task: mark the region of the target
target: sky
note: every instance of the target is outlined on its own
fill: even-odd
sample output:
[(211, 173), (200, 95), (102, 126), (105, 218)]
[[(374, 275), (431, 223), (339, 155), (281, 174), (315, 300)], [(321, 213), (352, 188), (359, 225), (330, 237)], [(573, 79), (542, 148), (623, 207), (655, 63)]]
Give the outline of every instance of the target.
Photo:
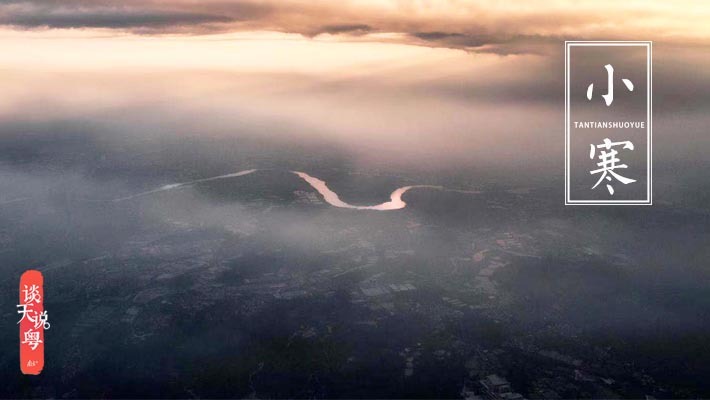
[(704, 128), (709, 121), (704, 111), (710, 103), (709, 34), (710, 4), (700, 1), (529, 1), (525, 2), (392, 0), (298, 1), (289, 0), (217, 1), (10, 0), (0, 3), (0, 81), (4, 94), (0, 100), (0, 122), (71, 120), (98, 121), (115, 135), (155, 134), (233, 136), (247, 135), (321, 142), (347, 149), (361, 162), (417, 163), (424, 159), (434, 165), (450, 163), (529, 164), (558, 168), (563, 132), (563, 44), (565, 40), (654, 40), (654, 110), (659, 160), (702, 160), (709, 145)]
[(554, 42), (562, 37), (592, 38), (602, 35), (609, 39), (628, 39), (629, 35), (672, 42), (702, 43), (707, 41), (708, 27), (706, 22), (710, 13), (710, 5), (701, 1), (664, 2), (660, 1), (541, 1), (516, 2), (449, 0), (347, 0), (334, 2), (327, 0), (206, 0), (145, 1), (85, 0), (9, 0), (0, 5), (0, 23), (15, 29), (98, 29), (148, 35), (175, 33), (198, 35), (202, 34), (253, 31), (270, 31), (299, 34), (310, 37), (327, 34), (371, 37), (382, 33), (394, 36), (391, 40), (439, 47), (443, 46), (504, 53), (530, 50), (526, 42)]

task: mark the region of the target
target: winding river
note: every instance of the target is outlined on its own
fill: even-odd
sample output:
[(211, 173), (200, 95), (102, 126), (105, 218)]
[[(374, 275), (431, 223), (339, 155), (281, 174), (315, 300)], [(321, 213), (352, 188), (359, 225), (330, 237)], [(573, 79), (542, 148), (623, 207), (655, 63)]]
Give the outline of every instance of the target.
[[(327, 186), (326, 182), (301, 171), (289, 171), (297, 176), (306, 182), (322, 196), (325, 202), (334, 207), (361, 210), (391, 211), (405, 208), (407, 204), (401, 197), (409, 190), (422, 188), (429, 189), (474, 194), (481, 193), (477, 191), (465, 190), (447, 189), (441, 186), (429, 185), (413, 185), (401, 187), (393, 191), (390, 196), (390, 200), (376, 205), (352, 205), (340, 199), (338, 195)], [(208, 181), (231, 178), (248, 175), (257, 171), (257, 169), (250, 169), (228, 174), (185, 182), (169, 184), (164, 185), (158, 188), (129, 196), (115, 199), (113, 201), (118, 202), (165, 191), (177, 189)]]
[(297, 171), (290, 171), (305, 181), (312, 187), (321, 194), (326, 202), (334, 207), (364, 210), (372, 210), (385, 211), (401, 209), (406, 207), (406, 203), (402, 199), (403, 194), (411, 189), (420, 188), (428, 188), (442, 190), (443, 188), (439, 186), (427, 185), (417, 185), (401, 187), (392, 192), (390, 196), (390, 201), (376, 205), (368, 206), (360, 206), (352, 205), (341, 200), (338, 195), (329, 188), (325, 182), (306, 173)]

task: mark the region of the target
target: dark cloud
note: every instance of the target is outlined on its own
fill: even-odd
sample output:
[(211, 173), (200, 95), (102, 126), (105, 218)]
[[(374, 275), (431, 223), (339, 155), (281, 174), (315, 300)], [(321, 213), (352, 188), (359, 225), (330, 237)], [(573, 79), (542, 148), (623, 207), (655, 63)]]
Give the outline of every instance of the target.
[[(438, 32), (417, 32), (410, 35), (417, 39), (424, 41), (426, 45), (439, 47), (462, 48), (470, 50), (475, 50), (479, 51), (484, 50), (488, 52), (507, 54), (507, 51), (501, 51), (500, 45), (509, 42), (508, 38), (504, 36), (499, 36), (486, 34), (472, 33)], [(489, 48), (484, 49), (485, 45)]]
[(129, 1), (118, 3), (106, 0), (91, 2), (79, 0), (56, 1), (52, 0), (32, 1), (15, 0), (0, 4), (0, 24), (24, 29), (41, 28), (102, 28), (131, 31), (140, 33), (151, 32), (165, 32), (203, 33), (205, 31), (223, 31), (235, 23), (261, 18), (269, 14), (269, 7), (249, 2), (235, 2), (224, 8), (210, 7), (188, 7), (180, 2), (170, 4), (154, 1), (137, 2)]
[[(465, 49), (471, 51), (492, 53), (504, 55), (517, 54), (547, 54), (554, 52), (553, 48), (563, 43), (565, 39), (552, 36), (498, 34), (478, 33), (474, 31), (462, 32), (430, 31), (432, 32), (414, 32), (409, 35), (417, 44), (435, 47), (443, 47), (459, 49)], [(480, 27), (481, 32), (486, 30)]]
[(373, 30), (371, 26), (364, 24), (338, 24), (334, 25), (325, 25), (319, 29), (318, 33), (339, 34), (347, 33), (350, 34), (365, 34), (370, 32)]
[(229, 17), (216, 15), (193, 13), (167, 12), (145, 12), (120, 11), (116, 12), (60, 13), (36, 14), (19, 14), (0, 18), (0, 23), (3, 24), (28, 28), (46, 27), (53, 28), (108, 28), (112, 29), (129, 28), (161, 28), (191, 25), (200, 25), (212, 23), (224, 23), (234, 21)]
[(433, 32), (415, 32), (410, 35), (420, 39), (433, 41), (444, 40), (454, 38), (458, 38), (463, 36), (462, 34), (458, 33), (444, 32), (437, 31)]

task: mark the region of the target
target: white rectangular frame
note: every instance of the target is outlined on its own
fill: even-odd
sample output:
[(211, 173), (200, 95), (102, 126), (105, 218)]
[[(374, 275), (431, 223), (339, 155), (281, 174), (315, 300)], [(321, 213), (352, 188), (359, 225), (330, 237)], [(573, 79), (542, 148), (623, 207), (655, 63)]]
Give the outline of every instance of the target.
[[(652, 41), (565, 41), (565, 205), (652, 205)], [(569, 171), (570, 167), (569, 156), (570, 112), (569, 85), (569, 62), (570, 48), (575, 46), (637, 46), (646, 47), (647, 61), (647, 173), (647, 184), (646, 199), (640, 200), (574, 200), (570, 199), (570, 175)]]

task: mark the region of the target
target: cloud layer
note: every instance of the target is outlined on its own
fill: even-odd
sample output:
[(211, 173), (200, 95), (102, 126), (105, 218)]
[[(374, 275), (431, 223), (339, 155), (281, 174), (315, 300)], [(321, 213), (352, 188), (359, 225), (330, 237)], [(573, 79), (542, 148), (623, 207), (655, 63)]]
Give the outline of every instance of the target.
[(541, 51), (547, 43), (557, 43), (565, 39), (637, 39), (689, 43), (706, 43), (710, 32), (706, 22), (710, 16), (710, 6), (700, 2), (652, 2), (560, 1), (552, 3), (535, 1), (503, 5), (498, 2), (453, 0), (437, 2), (417, 0), (348, 0), (335, 2), (323, 0), (306, 1), (290, 0), (212, 0), (204, 1), (180, 0), (171, 1), (155, 0), (142, 1), (90, 0), (9, 0), (0, 5), (0, 24), (18, 29), (57, 28), (101, 28), (143, 34), (181, 33), (186, 34), (264, 30), (315, 36), (323, 34), (357, 36), (370, 35), (384, 41), (383, 34), (390, 40), (429, 46), (459, 48), (475, 51), (505, 53), (534, 52)]

